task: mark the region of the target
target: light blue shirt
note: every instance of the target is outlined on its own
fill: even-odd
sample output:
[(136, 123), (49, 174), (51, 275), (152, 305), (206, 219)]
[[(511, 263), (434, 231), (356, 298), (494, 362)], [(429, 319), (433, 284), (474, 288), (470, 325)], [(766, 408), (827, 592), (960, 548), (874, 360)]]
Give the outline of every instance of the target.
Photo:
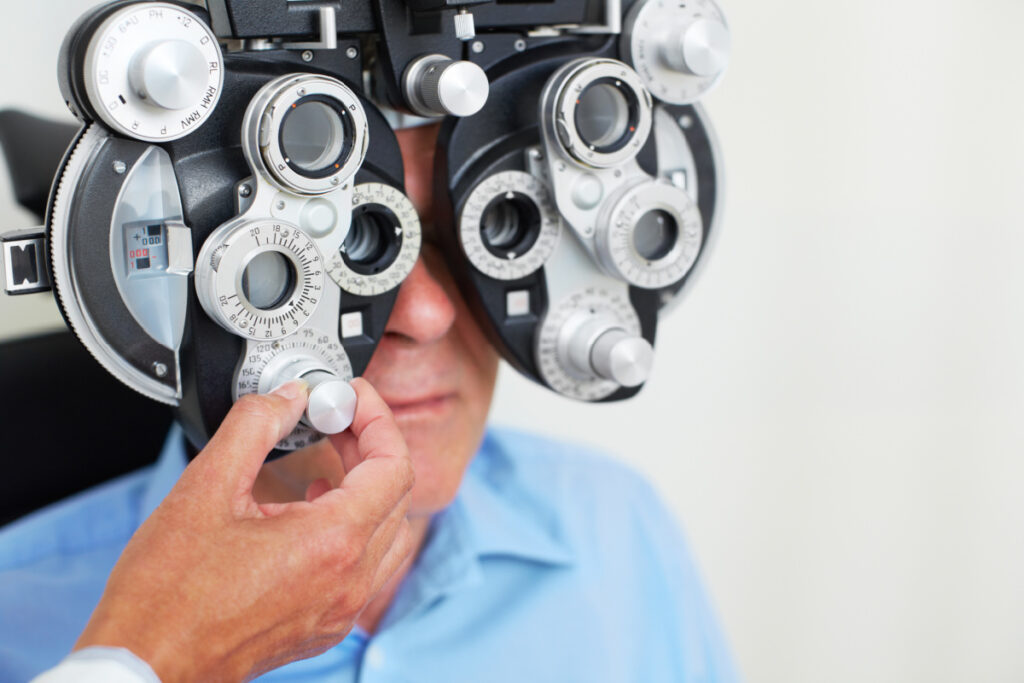
[[(491, 429), (469, 468), (454, 503), (434, 517), (428, 540), (374, 635), (356, 629), (339, 645), (320, 656), (290, 664), (261, 678), (266, 681), (459, 682), (721, 682), (737, 680), (728, 650), (681, 533), (651, 487), (622, 463), (570, 446), (511, 431)], [(24, 681), (56, 664), (68, 653), (102, 594), (106, 578), (132, 534), (175, 484), (185, 464), (182, 436), (174, 429), (156, 464), (84, 492), (0, 529), (0, 682)]]

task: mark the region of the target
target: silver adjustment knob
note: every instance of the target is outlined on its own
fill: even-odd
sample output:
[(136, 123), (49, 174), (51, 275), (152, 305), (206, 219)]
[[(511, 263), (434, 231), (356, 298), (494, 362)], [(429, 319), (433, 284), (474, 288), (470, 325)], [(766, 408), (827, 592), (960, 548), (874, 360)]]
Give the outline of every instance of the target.
[(653, 362), (653, 347), (646, 339), (630, 334), (611, 316), (590, 316), (587, 320), (567, 325), (562, 331), (563, 343), (559, 344), (563, 361), (577, 374), (611, 380), (624, 387), (633, 387), (641, 385), (648, 379)]
[(612, 380), (625, 387), (634, 387), (643, 384), (649, 377), (653, 359), (653, 348), (645, 338), (631, 336), (619, 327), (606, 332), (597, 339), (591, 352), (591, 364), (598, 375), (604, 378)]
[(412, 111), (421, 116), (432, 117), (450, 115), (461, 117), (470, 116), (481, 110), (487, 101), (489, 93), (489, 82), (483, 69), (474, 63), (466, 61), (455, 61), (443, 55), (436, 54), (421, 57), (410, 64), (403, 77), (404, 87), (407, 103)]
[(342, 432), (349, 427), (354, 419), (357, 401), (356, 393), (349, 383), (341, 379), (321, 362), (311, 358), (297, 358), (275, 368), (268, 366), (269, 375), (265, 380), (261, 377), (260, 385), (275, 387), (292, 380), (303, 379), (309, 386), (309, 397), (307, 407), (301, 422), (323, 434), (334, 434)]
[(682, 105), (696, 102), (714, 87), (726, 71), (731, 51), (731, 37), (725, 17), (715, 0), (688, 0), (684, 3), (668, 2), (661, 0), (636, 0), (625, 17), (620, 42), (620, 52), (641, 77), (646, 87), (655, 98), (665, 103)]
[(681, 31), (671, 31), (662, 47), (662, 55), (668, 65), (677, 71), (701, 77), (714, 77), (723, 72), (728, 64), (731, 48), (731, 36), (727, 27), (718, 20), (704, 18), (692, 22)]
[(201, 99), (208, 85), (209, 77), (209, 67), (201, 51), (192, 43), (181, 40), (169, 40), (156, 42), (148, 46), (134, 57), (129, 68), (129, 81), (140, 97), (164, 109), (177, 110), (193, 106)]
[(334, 434), (342, 432), (352, 424), (356, 410), (357, 398), (355, 391), (349, 383), (326, 371), (318, 371), (306, 374), (303, 378), (310, 384), (309, 402), (304, 417), (309, 426), (324, 434)]

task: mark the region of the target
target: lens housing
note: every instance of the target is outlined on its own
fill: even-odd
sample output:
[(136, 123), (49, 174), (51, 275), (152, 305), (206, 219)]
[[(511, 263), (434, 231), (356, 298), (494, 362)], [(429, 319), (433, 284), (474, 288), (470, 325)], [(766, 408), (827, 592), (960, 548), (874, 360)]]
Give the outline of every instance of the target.
[(673, 285), (687, 275), (699, 256), (703, 243), (703, 219), (697, 206), (687, 192), (665, 181), (649, 180), (629, 186), (611, 199), (599, 222), (608, 228), (597, 231), (596, 246), (599, 260), (609, 272), (632, 285), (646, 289), (659, 289)]
[(540, 209), (532, 198), (522, 193), (509, 191), (504, 194), (494, 197), (483, 211), (480, 222), (482, 243), (494, 255), (500, 258), (514, 259), (530, 250), (540, 236), (542, 219)]
[(334, 282), (346, 292), (361, 296), (373, 296), (387, 292), (399, 286), (411, 271), (419, 255), (422, 237), (418, 214), (411, 202), (400, 189), (381, 183), (362, 183), (353, 188), (352, 203), (353, 207), (352, 222), (342, 247), (328, 257), (327, 272)]
[(620, 165), (636, 156), (648, 139), (652, 128), (652, 101), (638, 74), (624, 63), (609, 59), (581, 58), (568, 63), (556, 72), (549, 80), (542, 95), (541, 118), (547, 136), (558, 143), (564, 156), (578, 165), (591, 168), (610, 168)]
[(321, 178), (330, 176), (340, 169), (351, 153), (354, 139), (352, 128), (352, 117), (341, 107), (336, 99), (318, 95), (309, 95), (292, 104), (282, 119), (278, 142), (286, 162), (294, 172), (310, 178)]
[(400, 220), (390, 208), (382, 204), (368, 203), (359, 206), (353, 210), (352, 221), (348, 234), (341, 248), (342, 257), (351, 270), (361, 275), (375, 275), (387, 269), (400, 254), (403, 240), (403, 233)]
[(678, 241), (679, 231), (679, 223), (673, 215), (663, 209), (655, 208), (641, 215), (637, 220), (634, 226), (632, 243), (633, 247), (641, 258), (649, 262), (655, 262), (663, 259), (671, 253)]
[(612, 78), (601, 78), (588, 85), (578, 94), (574, 117), (574, 125), (579, 136), (589, 149), (602, 154), (610, 154), (618, 151), (630, 143), (638, 125), (640, 104), (634, 91), (624, 86), (621, 80)]
[(459, 235), (463, 251), (470, 262), (478, 271), (494, 279), (508, 281), (527, 277), (543, 266), (553, 253), (561, 233), (559, 215), (548, 190), (540, 179), (521, 171), (503, 171), (487, 177), (472, 190), (461, 210), (459, 221)]
[(294, 294), (297, 281), (297, 272), (294, 264), (283, 252), (275, 251), (256, 252), (243, 267), (240, 286), (241, 293), (253, 307), (262, 311), (275, 310)]
[(267, 83), (255, 96), (247, 109), (243, 123), (243, 149), (250, 164), (283, 190), (306, 196), (324, 194), (344, 186), (359, 169), (365, 157), (368, 144), (368, 125), (364, 109), (357, 95), (340, 81), (329, 77), (310, 74), (289, 74)]

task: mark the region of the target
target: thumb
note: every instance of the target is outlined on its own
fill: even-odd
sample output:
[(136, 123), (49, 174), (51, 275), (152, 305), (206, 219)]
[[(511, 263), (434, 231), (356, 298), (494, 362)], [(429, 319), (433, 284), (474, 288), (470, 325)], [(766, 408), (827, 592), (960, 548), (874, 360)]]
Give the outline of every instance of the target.
[(268, 394), (249, 394), (241, 397), (233, 406), (208, 444), (196, 458), (194, 464), (203, 470), (208, 482), (216, 488), (232, 494), (250, 492), (260, 469), (271, 449), (294, 429), (306, 408), (308, 396), (308, 385), (301, 379), (284, 384)]

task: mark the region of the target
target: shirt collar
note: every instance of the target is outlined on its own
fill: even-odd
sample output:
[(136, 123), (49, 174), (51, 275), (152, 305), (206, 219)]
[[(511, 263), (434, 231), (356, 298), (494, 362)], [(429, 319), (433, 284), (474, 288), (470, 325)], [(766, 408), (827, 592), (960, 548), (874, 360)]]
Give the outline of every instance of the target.
[(574, 558), (571, 549), (566, 542), (559, 515), (553, 507), (553, 501), (541, 499), (525, 487), (516, 470), (515, 462), (504, 450), (500, 440), (493, 432), (489, 432), (476, 457), (468, 469), (457, 498), (458, 510), (464, 518), (468, 539), (478, 557), (503, 556), (556, 566), (572, 564)]
[(426, 542), (413, 569), (400, 588), (381, 625), (383, 630), (441, 598), (478, 585), (483, 581), (482, 564), (490, 557), (512, 558), (542, 566), (557, 567), (572, 564), (574, 557), (564, 538), (558, 516), (547, 503), (531, 495), (517, 476), (515, 465), (493, 434), (488, 434), (465, 475), (456, 498), (450, 506), (434, 515)]

